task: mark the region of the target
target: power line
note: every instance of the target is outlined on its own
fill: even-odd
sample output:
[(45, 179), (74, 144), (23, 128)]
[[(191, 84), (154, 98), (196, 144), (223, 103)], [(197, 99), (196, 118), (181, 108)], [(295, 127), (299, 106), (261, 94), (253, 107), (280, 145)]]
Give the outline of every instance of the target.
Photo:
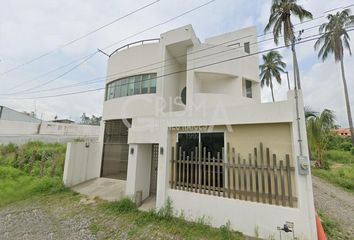
[[(222, 46), (225, 44), (247, 38), (252, 36), (254, 35), (248, 35), (246, 36), (234, 39), (215, 45), (211, 46), (207, 48), (200, 49), (190, 53), (179, 55), (181, 56), (173, 57), (164, 60), (149, 64), (135, 68), (127, 70), (122, 72), (116, 73), (110, 75), (106, 75), (101, 77), (94, 78), (90, 80), (84, 82), (82, 83), (89, 82), (94, 82), (92, 81), (99, 82), (94, 80), (111, 78), (112, 77), (137, 70), (139, 70), (147, 67), (152, 66), (172, 60), (177, 59), (188, 56), (189, 55), (208, 50), (214, 48)], [(193, 59), (193, 60), (197, 60), (200, 59), (214, 55), (217, 55), (221, 53), (233, 50), (236, 50), (240, 48), (243, 48), (243, 46), (239, 46), (241, 47), (232, 48), (219, 52)], [(45, 89), (45, 90), (32, 91), (30, 92), (25, 92), (25, 94), (29, 94), (39, 92), (45, 91), (54, 89)], [(150, 71), (155, 70), (161, 68), (160, 66), (158, 67), (148, 69), (144, 71)], [(71, 84), (66, 87), (69, 87), (75, 86), (78, 85), (82, 85), (79, 83), (74, 83), (76, 84)], [(20, 92), (16, 92), (14, 93), (4, 94), (0, 94), (1, 95), (10, 95), (19, 93)], [(65, 87), (58, 87), (53, 90), (63, 88), (67, 88)], [(165, 67), (173, 65), (174, 64), (168, 64), (170, 65), (165, 65)]]
[(0, 76), (2, 76), (9, 73), (14, 71), (24, 66), (32, 63), (42, 58), (52, 54), (56, 52), (58, 50), (62, 48), (64, 48), (78, 41), (91, 35), (96, 32), (113, 24), (125, 18), (153, 5), (160, 1), (161, 0), (155, 0), (155, 1), (143, 6), (139, 8), (108, 23), (79, 37), (68, 42), (60, 46), (53, 50), (47, 52), (29, 60), (19, 65), (4, 72), (0, 73)]
[[(88, 85), (101, 82), (117, 79), (115, 76), (134, 71), (140, 70), (146, 67), (151, 66), (170, 61), (170, 60), (177, 59), (199, 52), (208, 50), (214, 48), (249, 37), (254, 36), (252, 35), (246, 36), (230, 40), (210, 47), (197, 50), (196, 51), (181, 55), (176, 57), (172, 57), (168, 59), (160, 61), (150, 64), (131, 69), (121, 72), (92, 79), (80, 83), (70, 84), (65, 86), (48, 89), (34, 91), (26, 92), (19, 92), (7, 94), (0, 94), (1, 95), (9, 95), (21, 93), (24, 94), (31, 94), (41, 92), (51, 91), (65, 88), (78, 86), (83, 85)], [(225, 50), (195, 58), (194, 57), (193, 61), (206, 58), (212, 56), (227, 52), (236, 50), (245, 47), (240, 45), (239, 47), (234, 48), (230, 48)], [(249, 44), (252, 45), (263, 43), (275, 39), (273, 38), (269, 38), (255, 42)], [(150, 72), (161, 68), (161, 66), (156, 67), (148, 69), (143, 72)], [(317, 25), (307, 28), (302, 30), (309, 30), (321, 26)], [(165, 65), (165, 67), (173, 65), (173, 64)]]
[[(188, 69), (174, 72), (158, 76), (155, 78), (159, 78), (172, 75), (190, 71), (198, 69), (215, 65), (227, 62), (245, 58), (256, 55), (262, 54), (271, 51), (282, 49), (287, 47), (289, 46), (284, 45), (283, 46), (279, 46), (277, 47), (264, 50), (249, 54), (220, 61)], [(72, 95), (90, 92), (96, 91), (100, 91), (105, 89), (105, 87), (101, 88), (100, 88), (85, 90), (77, 92), (66, 93), (62, 94), (52, 95), (33, 97), (23, 98), (8, 98), (11, 99), (33, 99), (48, 98), (64, 96)], [(299, 42), (295, 43), (297, 45), (316, 40), (320, 38), (324, 34), (317, 34), (315, 35), (309, 36), (305, 38)], [(354, 28), (350, 28), (347, 32), (350, 32), (354, 30)]]
[[(103, 49), (106, 49), (126, 40), (133, 37), (157, 27), (165, 24), (183, 16), (198, 9), (207, 5), (217, 0), (212, 0), (196, 7), (190, 10), (172, 18), (160, 23), (136, 33), (129, 36), (128, 37), (104, 47)], [(313, 19), (295, 24), (294, 26), (309, 22), (323, 17), (325, 16), (320, 16)], [(9, 95), (27, 92), (29, 89), (14, 93), (4, 94), (0, 94), (1, 95)], [(69, 64), (64, 65), (59, 67), (60, 68), (62, 68), (78, 61), (79, 60), (84, 59), (82, 58), (79, 59), (74, 61)], [(267, 41), (274, 39), (275, 38), (269, 38), (271, 39), (267, 39), (253, 43), (254, 44), (255, 44)], [(320, 26), (321, 25), (318, 25), (303, 29), (304, 30), (309, 30)], [(58, 68), (56, 69), (50, 71), (50, 72), (43, 74), (40, 76), (41, 77), (57, 70)], [(149, 64), (143, 67), (151, 66), (159, 63), (160, 62), (156, 63)], [(264, 36), (272, 33), (270, 32), (271, 33), (267, 33), (260, 35), (256, 37)], [(354, 6), (354, 4), (342, 7), (343, 8), (351, 7)], [(335, 10), (340, 8), (337, 8), (326, 11), (326, 12)], [(29, 81), (31, 82), (39, 78), (39, 77), (36, 77), (36, 78)], [(88, 55), (83, 58), (89, 57), (91, 55)], [(219, 45), (214, 45), (216, 46), (212, 46), (212, 47), (216, 47)], [(34, 87), (29, 90), (31, 90), (37, 87)], [(107, 79), (107, 76), (103, 77)], [(234, 40), (233, 40), (229, 42), (236, 41)], [(168, 60), (164, 60), (162, 62), (166, 61)], [(117, 74), (123, 74), (121, 73), (123, 72), (119, 73)], [(205, 50), (207, 49), (203, 49), (201, 50)], [(129, 70), (127, 71), (131, 71), (133, 70)], [(223, 43), (226, 44), (227, 42)], [(222, 45), (224, 44), (219, 44)], [(232, 50), (234, 49), (229, 49)]]
[[(114, 43), (111, 44), (101, 49), (104, 50), (113, 46), (124, 41), (141, 34), (147, 31), (151, 30), (155, 28), (163, 25), (175, 20), (181, 17), (197, 10), (218, 0), (211, 0), (209, 1), (204, 3), (187, 11), (182, 13), (182, 14), (176, 16), (162, 22), (151, 27), (149, 27), (145, 29), (131, 35)], [(91, 54), (96, 53), (96, 51), (89, 54), (79, 58), (72, 62), (76, 62), (86, 58), (90, 56)], [(58, 66), (60, 67), (51, 70), (51, 72), (55, 71), (64, 67), (65, 66)], [(64, 65), (67, 66), (67, 64)]]

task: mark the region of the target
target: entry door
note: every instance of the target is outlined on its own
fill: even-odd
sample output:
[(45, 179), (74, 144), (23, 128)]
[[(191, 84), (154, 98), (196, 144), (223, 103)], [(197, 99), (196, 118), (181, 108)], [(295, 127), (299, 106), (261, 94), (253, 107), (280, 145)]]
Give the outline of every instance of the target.
[(152, 147), (152, 152), (151, 167), (150, 184), (150, 193), (151, 195), (155, 195), (156, 194), (157, 184), (157, 175), (158, 161), (158, 157), (159, 145), (157, 144), (153, 144)]

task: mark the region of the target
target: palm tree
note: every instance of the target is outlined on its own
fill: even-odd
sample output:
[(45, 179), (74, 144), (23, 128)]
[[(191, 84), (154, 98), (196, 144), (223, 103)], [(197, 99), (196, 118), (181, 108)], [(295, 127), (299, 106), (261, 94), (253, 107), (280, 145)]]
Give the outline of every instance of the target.
[(348, 120), (351, 133), (352, 143), (354, 147), (354, 135), (353, 122), (351, 113), (350, 104), (347, 86), (344, 68), (344, 49), (347, 48), (351, 56), (350, 39), (346, 27), (354, 25), (354, 15), (350, 15), (350, 10), (346, 9), (341, 12), (338, 12), (334, 15), (330, 14), (327, 16), (328, 22), (321, 25), (319, 29), (320, 33), (324, 34), (319, 38), (315, 44), (315, 49), (318, 50), (319, 48), (318, 57), (325, 61), (329, 55), (333, 53), (336, 63), (341, 62), (341, 70), (346, 104)]
[(316, 153), (316, 164), (319, 168), (323, 166), (323, 153), (327, 146), (331, 129), (335, 127), (335, 115), (331, 110), (325, 109), (322, 113), (309, 116), (306, 121), (308, 140), (310, 147), (312, 152)]
[(264, 31), (267, 32), (273, 27), (274, 42), (278, 45), (280, 36), (281, 36), (283, 32), (284, 41), (284, 45), (289, 46), (292, 42), (293, 61), (295, 77), (298, 89), (301, 89), (297, 59), (295, 49), (295, 41), (294, 26), (291, 20), (291, 14), (299, 18), (301, 22), (307, 18), (312, 20), (312, 14), (301, 6), (297, 4), (297, 0), (273, 0), (271, 11), (268, 23), (266, 26)]
[(260, 70), (261, 85), (262, 89), (266, 84), (271, 90), (272, 98), (273, 102), (275, 101), (274, 96), (273, 87), (273, 83), (272, 78), (274, 77), (279, 84), (281, 84), (281, 73), (285, 73), (286, 64), (282, 61), (283, 57), (281, 55), (278, 51), (271, 51), (265, 55), (263, 55), (263, 64), (259, 66)]

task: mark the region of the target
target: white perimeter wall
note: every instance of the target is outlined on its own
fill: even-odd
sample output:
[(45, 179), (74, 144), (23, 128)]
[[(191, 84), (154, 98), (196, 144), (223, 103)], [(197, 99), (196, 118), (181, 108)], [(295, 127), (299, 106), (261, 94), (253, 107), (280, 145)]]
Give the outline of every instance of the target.
[(100, 127), (98, 126), (72, 124), (54, 123), (50, 122), (34, 123), (18, 121), (14, 121), (0, 120), (0, 135), (31, 135), (35, 134), (46, 135), (50, 135), (73, 136), (99, 136)]
[(68, 143), (66, 153), (64, 168), (63, 181), (65, 186), (70, 187), (86, 181), (91, 179), (98, 178), (100, 175), (101, 164), (99, 152), (100, 147), (98, 142), (90, 142), (87, 147), (85, 142), (77, 142), (73, 143)]

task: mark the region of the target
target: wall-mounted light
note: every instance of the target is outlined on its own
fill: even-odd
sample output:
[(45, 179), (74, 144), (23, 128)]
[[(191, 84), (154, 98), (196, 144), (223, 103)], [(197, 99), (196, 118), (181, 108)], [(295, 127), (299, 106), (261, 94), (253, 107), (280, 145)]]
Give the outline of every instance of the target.
[(134, 147), (130, 148), (130, 153), (131, 155), (134, 154), (134, 148), (132, 148)]
[(160, 153), (162, 156), (164, 152), (164, 148), (162, 147), (160, 147)]
[(89, 142), (85, 142), (85, 147), (88, 148), (90, 147), (90, 143)]

